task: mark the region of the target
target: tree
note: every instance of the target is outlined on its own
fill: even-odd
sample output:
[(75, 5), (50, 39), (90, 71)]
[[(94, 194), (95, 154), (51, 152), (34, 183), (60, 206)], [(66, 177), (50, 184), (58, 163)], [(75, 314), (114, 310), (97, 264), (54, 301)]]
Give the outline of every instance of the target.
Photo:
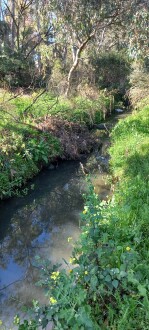
[[(16, 0), (10, 1), (8, 0), (3, 3), (4, 20), (4, 24), (9, 27), (9, 33), (8, 37), (7, 44), (5, 43), (4, 55), (5, 55), (2, 59), (3, 64), (3, 68), (7, 69), (3, 71), (5, 76), (7, 70), (7, 72), (11, 77), (12, 84), (21, 85), (26, 81), (26, 85), (35, 84), (41, 74), (42, 65), (41, 60), (41, 56), (40, 45), (48, 43), (53, 34), (52, 28), (52, 24), (50, 20), (50, 2), (45, 0), (40, 0), (36, 1), (32, 0)], [(23, 78), (26, 76), (26, 79)]]
[[(100, 0), (84, 1), (86, 0), (67, 0), (55, 0), (54, 3), (54, 8), (56, 12), (56, 17), (58, 18), (59, 28), (64, 29), (65, 33), (64, 43), (67, 37), (67, 44), (71, 47), (72, 55), (72, 63), (70, 67), (67, 80), (66, 97), (69, 93), (74, 73), (78, 66), (83, 52), (91, 40), (95, 44), (95, 38), (98, 45), (99, 50), (103, 44), (106, 38), (106, 35), (110, 29), (114, 26), (119, 27), (121, 30), (125, 24), (129, 24), (129, 22), (132, 22), (133, 15), (144, 5), (144, 1), (138, 0), (125, 0), (121, 1), (119, 0), (115, 1), (109, 0), (104, 1)], [(59, 29), (57, 29), (57, 33), (59, 33)]]
[[(68, 95), (73, 84), (73, 80), (76, 79), (76, 73), (83, 61), (82, 54), (91, 47), (97, 49), (99, 53), (104, 48), (107, 50), (119, 43), (123, 46), (128, 48), (133, 55), (140, 52), (144, 55), (147, 51), (148, 29), (148, 7), (147, 0), (85, 0), (11, 0), (1, 0), (3, 3), (0, 13), (4, 20), (0, 22), (0, 39), (4, 38), (4, 30), (1, 34), (1, 26), (5, 24), (10, 29), (8, 34), (5, 29), (5, 45), (1, 47), (6, 56), (5, 61), (3, 57), (3, 63), (7, 62), (6, 68), (11, 67), (8, 71), (9, 75), (15, 76), (16, 84), (21, 84), (22, 77), (28, 72), (28, 79), (26, 79), (27, 84), (40, 80), (46, 80), (51, 73), (51, 68), (55, 66), (55, 60), (60, 60), (63, 73), (67, 76), (65, 90), (66, 97)], [(122, 30), (124, 37), (120, 37), (122, 34)]]

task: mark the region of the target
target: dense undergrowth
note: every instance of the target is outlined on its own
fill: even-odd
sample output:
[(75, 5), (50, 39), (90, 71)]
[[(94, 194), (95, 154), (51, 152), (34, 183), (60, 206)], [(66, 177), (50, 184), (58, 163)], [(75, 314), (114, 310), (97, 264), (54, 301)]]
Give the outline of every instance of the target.
[[(131, 115), (126, 119), (119, 122), (112, 132), (111, 163), (112, 172), (118, 182), (115, 186), (112, 200), (108, 202), (100, 202), (89, 180), (89, 192), (85, 198), (85, 204), (82, 216), (82, 231), (79, 242), (75, 246), (70, 261), (67, 265), (65, 270), (60, 270), (59, 265), (51, 266), (48, 261), (37, 260), (41, 267), (41, 279), (37, 284), (42, 287), (49, 300), (49, 305), (40, 307), (38, 302), (34, 301), (32, 320), (21, 322), (18, 315), (15, 320), (19, 330), (35, 330), (42, 326), (43, 330), (51, 320), (55, 329), (87, 330), (91, 329), (112, 330), (149, 330), (149, 240), (149, 228), (148, 224), (149, 218), (149, 174), (148, 170), (149, 156), (149, 106), (144, 109)], [(71, 243), (71, 237), (67, 241)]]
[[(93, 142), (89, 136), (88, 130), (88, 126), (91, 126), (95, 123), (99, 123), (107, 113), (111, 111), (113, 106), (111, 98), (101, 93), (98, 98), (92, 99), (77, 97), (70, 100), (62, 98), (58, 100), (49, 93), (43, 93), (38, 92), (31, 95), (23, 95), (11, 94), (1, 89), (0, 94), (0, 146), (1, 150), (0, 161), (0, 199), (7, 198), (19, 193), (20, 188), (27, 180), (31, 178), (44, 166), (61, 157), (67, 159), (76, 158), (79, 153), (88, 152), (91, 150)], [(42, 95), (38, 97), (41, 93)]]

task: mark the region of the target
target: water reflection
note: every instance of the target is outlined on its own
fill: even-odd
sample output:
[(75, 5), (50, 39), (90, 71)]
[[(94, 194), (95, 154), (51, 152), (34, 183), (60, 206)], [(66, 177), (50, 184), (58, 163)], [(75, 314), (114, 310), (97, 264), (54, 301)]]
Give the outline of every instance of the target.
[[(12, 199), (1, 203), (1, 216), (0, 231), (1, 235), (0, 246), (0, 265), (1, 269), (0, 274), (0, 294), (1, 302), (0, 319), (8, 319), (24, 304), (29, 304), (33, 298), (45, 302), (45, 298), (41, 294), (40, 290), (33, 286), (37, 279), (37, 271), (34, 265), (34, 258), (37, 254), (56, 262), (63, 258), (68, 259), (71, 253), (71, 245), (68, 244), (67, 238), (72, 235), (75, 241), (79, 234), (79, 228), (78, 224), (79, 218), (79, 214), (83, 206), (83, 202), (80, 191), (82, 186), (79, 171), (79, 163), (73, 162), (68, 162), (61, 165), (57, 171), (44, 171), (34, 180), (35, 190), (30, 192), (26, 197)], [(8, 310), (11, 315), (8, 317)], [(7, 320), (7, 327), (9, 325)]]
[[(40, 288), (35, 287), (35, 282), (37, 282), (39, 273), (34, 264), (35, 255), (39, 255), (43, 258), (49, 259), (55, 263), (62, 261), (62, 257), (68, 260), (71, 254), (72, 247), (68, 242), (68, 237), (72, 237), (75, 242), (79, 235), (79, 221), (80, 213), (83, 207), (82, 193), (85, 188), (85, 182), (78, 162), (69, 161), (71, 162), (62, 163), (57, 170), (53, 171), (44, 170), (34, 181), (35, 190), (30, 192), (27, 196), (20, 198), (13, 198), (8, 201), (1, 202), (0, 241), (0, 317), (6, 324), (6, 329), (9, 329), (13, 315), (20, 311), (23, 305), (30, 305), (33, 298), (38, 300), (42, 303), (46, 303), (46, 299)], [(98, 174), (98, 177), (94, 178), (93, 182), (98, 192), (104, 197), (108, 194), (109, 187), (105, 186), (105, 178)]]

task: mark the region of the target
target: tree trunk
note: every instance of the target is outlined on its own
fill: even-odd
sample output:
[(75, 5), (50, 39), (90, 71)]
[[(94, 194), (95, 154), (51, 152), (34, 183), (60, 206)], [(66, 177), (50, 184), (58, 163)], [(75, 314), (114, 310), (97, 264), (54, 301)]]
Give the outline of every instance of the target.
[(14, 20), (15, 16), (15, 0), (12, 0), (11, 5), (11, 11), (12, 15), (11, 20), (11, 38), (12, 36), (11, 41), (11, 45), (13, 52), (15, 48), (15, 37), (16, 31), (15, 31), (16, 29)]
[(71, 80), (73, 73), (76, 69), (79, 63), (80, 58), (81, 54), (85, 48), (87, 44), (95, 34), (95, 32), (92, 33), (86, 38), (84, 42), (83, 41), (77, 50), (76, 50), (75, 55), (73, 51), (73, 64), (69, 72), (67, 80), (67, 86), (65, 94), (66, 97), (68, 97), (70, 91), (71, 85)]
[(40, 14), (40, 5), (39, 1), (36, 0), (36, 22), (37, 26), (38, 38), (37, 42), (38, 42), (37, 51), (37, 55), (38, 69), (40, 74), (41, 72), (42, 66), (41, 62), (41, 58), (40, 47), (39, 48), (41, 38), (40, 33), (41, 29)]

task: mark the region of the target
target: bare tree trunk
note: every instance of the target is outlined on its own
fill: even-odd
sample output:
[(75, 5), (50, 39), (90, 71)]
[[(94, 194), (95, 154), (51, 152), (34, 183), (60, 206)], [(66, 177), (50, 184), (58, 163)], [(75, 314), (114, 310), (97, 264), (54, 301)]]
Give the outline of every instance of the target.
[(15, 40), (16, 28), (14, 20), (15, 16), (15, 0), (12, 0), (11, 5), (11, 11), (12, 15), (11, 20), (11, 38), (12, 36), (11, 41), (11, 45), (13, 52), (15, 48)]
[(0, 21), (2, 21), (2, 1), (0, 0)]
[[(36, 0), (36, 20), (37, 24), (38, 40), (38, 45), (40, 45), (40, 40), (41, 38), (40, 33), (41, 29), (40, 14), (40, 5), (39, 0)], [(37, 46), (37, 56), (38, 68), (40, 74), (41, 72), (42, 67), (41, 62), (41, 55), (39, 46)]]
[(85, 48), (87, 44), (92, 38), (93, 36), (94, 38), (95, 32), (92, 33), (86, 38), (84, 42), (81, 43), (77, 50), (75, 50), (75, 53), (73, 49), (73, 64), (69, 72), (67, 80), (67, 86), (65, 94), (65, 95), (67, 98), (70, 91), (71, 84), (71, 80), (73, 73), (76, 69), (79, 63), (79, 60), (82, 52)]

